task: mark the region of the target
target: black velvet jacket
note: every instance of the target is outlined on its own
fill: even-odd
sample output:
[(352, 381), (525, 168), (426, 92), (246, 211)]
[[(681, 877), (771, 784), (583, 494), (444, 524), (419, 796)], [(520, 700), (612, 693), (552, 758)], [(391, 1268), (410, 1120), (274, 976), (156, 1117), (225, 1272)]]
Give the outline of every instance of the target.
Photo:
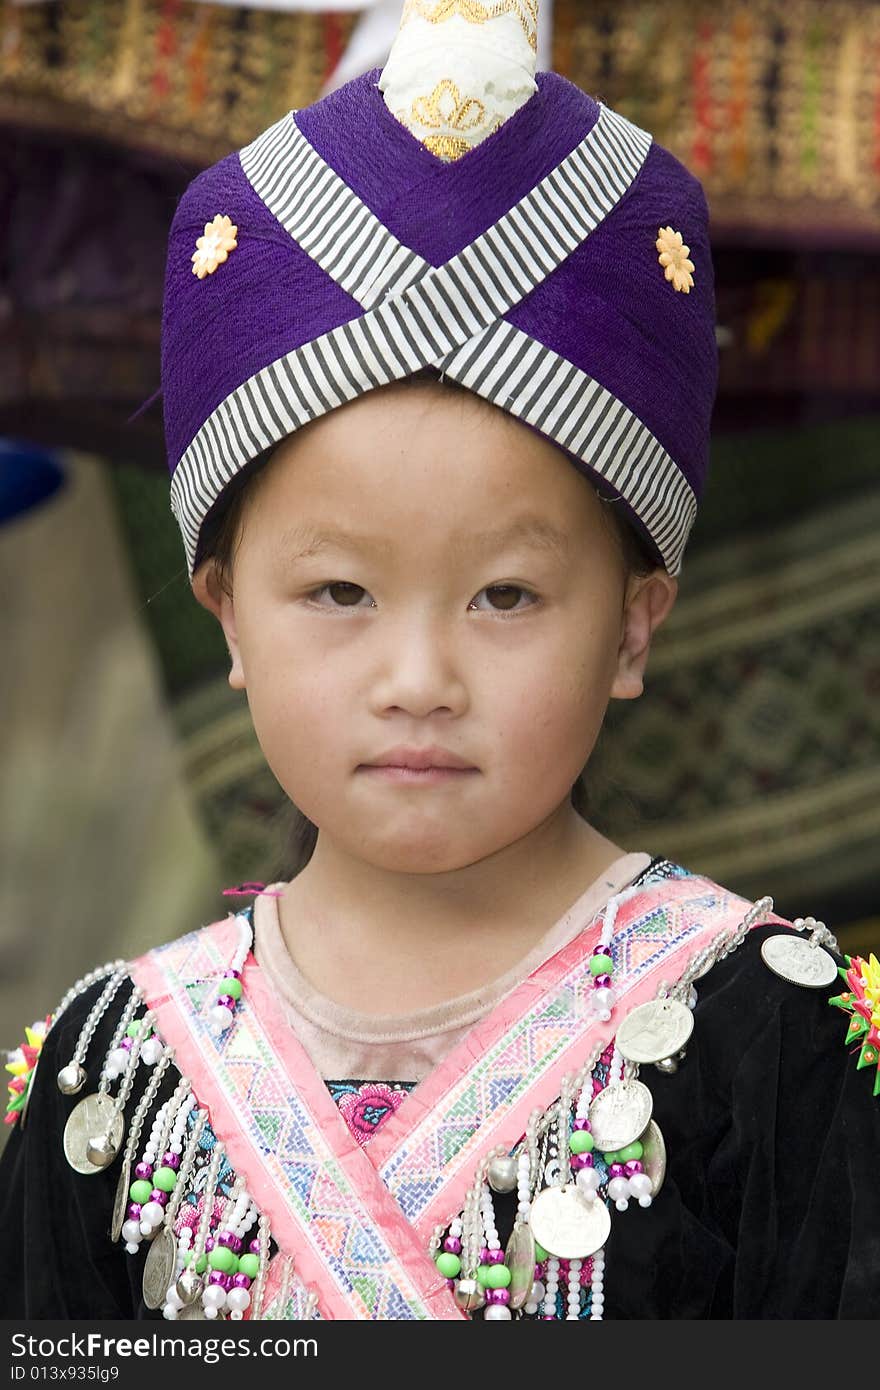
[[(699, 980), (695, 1027), (684, 1061), (672, 1076), (642, 1067), (668, 1151), (667, 1180), (650, 1208), (615, 1212), (607, 1247), (605, 1317), (611, 1319), (874, 1318), (880, 1309), (880, 1099), (872, 1096), (873, 1069), (856, 1070), (856, 1054), (844, 1044), (849, 1016), (827, 1002), (843, 985), (812, 990), (778, 979), (760, 960), (760, 943), (780, 927), (753, 928), (743, 945)], [(60, 1095), (55, 1075), (70, 1058), (80, 1029), (103, 984), (99, 980), (72, 1003), (44, 1042), (23, 1129), (16, 1124), (0, 1163), (0, 1227), (4, 1245), (0, 1268), (0, 1315), (10, 1318), (162, 1318), (142, 1304), (141, 1283), (146, 1244), (132, 1257), (108, 1233), (121, 1159), (105, 1171), (85, 1177), (69, 1168), (61, 1148), (65, 1120), (79, 1098)], [(105, 1053), (127, 991), (123, 988), (100, 1024), (89, 1052), (89, 1090), (95, 1089), (96, 1057)], [(495, 1205), (502, 1243), (510, 1230), (516, 1198), (498, 1196)], [(172, 1092), (177, 1074), (171, 1066), (162, 1081), (160, 1099)], [(125, 1110), (129, 1117), (147, 1081), (140, 1079)]]

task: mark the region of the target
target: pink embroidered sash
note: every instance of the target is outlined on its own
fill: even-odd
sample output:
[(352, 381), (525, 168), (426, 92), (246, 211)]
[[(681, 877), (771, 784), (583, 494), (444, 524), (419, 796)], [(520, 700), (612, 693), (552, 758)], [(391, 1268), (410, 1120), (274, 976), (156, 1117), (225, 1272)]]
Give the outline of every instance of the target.
[[(254, 956), (247, 957), (242, 976), (243, 994), (232, 1027), (218, 1040), (206, 1026), (217, 980), (235, 951), (237, 932), (232, 916), (144, 954), (130, 967), (157, 1019), (157, 1031), (175, 1050), (176, 1065), (188, 1076), (235, 1170), (241, 1174), (283, 1253), (295, 1257), (297, 1271), (291, 1294), (294, 1317), (303, 1313), (304, 1284), (316, 1286), (321, 1316), (348, 1319), (463, 1319), (428, 1251), (430, 1234), (458, 1214), (480, 1159), (496, 1144), (511, 1149), (522, 1137), (530, 1111), (549, 1106), (558, 1096), (562, 1076), (577, 1069), (596, 1043), (608, 1043), (628, 1010), (656, 994), (660, 980), (676, 981), (692, 958), (722, 930), (734, 931), (752, 904), (703, 877), (690, 876), (654, 881), (619, 907), (614, 940), (616, 1006), (608, 1023), (598, 1022), (587, 1007), (592, 984), (588, 961), (600, 934), (602, 913), (503, 999), (406, 1098), (367, 1147), (359, 1146), (287, 1020)], [(280, 1261), (273, 1260), (264, 1316), (288, 1316), (277, 1297)], [(763, 922), (786, 920), (768, 912)]]

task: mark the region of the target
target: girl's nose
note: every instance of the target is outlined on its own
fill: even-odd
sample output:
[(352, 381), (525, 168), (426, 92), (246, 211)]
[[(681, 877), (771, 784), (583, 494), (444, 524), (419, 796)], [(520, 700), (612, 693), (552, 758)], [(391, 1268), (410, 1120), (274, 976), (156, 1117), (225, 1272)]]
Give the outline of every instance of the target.
[(372, 703), (377, 714), (394, 708), (420, 718), (441, 708), (458, 715), (468, 706), (468, 690), (460, 652), (456, 651), (454, 639), (440, 620), (423, 613), (417, 618), (410, 617), (387, 631), (373, 670)]

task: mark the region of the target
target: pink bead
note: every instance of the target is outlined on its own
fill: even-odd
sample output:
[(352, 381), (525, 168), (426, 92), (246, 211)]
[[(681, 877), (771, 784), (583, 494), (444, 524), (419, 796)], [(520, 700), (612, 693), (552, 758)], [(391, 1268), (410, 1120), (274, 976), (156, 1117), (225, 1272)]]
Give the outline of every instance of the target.
[(240, 1272), (234, 1275), (232, 1279), (233, 1287), (247, 1289), (250, 1287), (251, 1281), (250, 1276)]
[(131, 1050), (133, 1043), (133, 1038), (126, 1036), (121, 1041), (120, 1045), (125, 1051)]
[(608, 954), (608, 948), (599, 942), (593, 949), (591, 954), (593, 955)]
[(241, 979), (241, 972), (233, 969), (228, 969), (223, 971), (223, 978), (230, 978)]
[(489, 1261), (489, 1252), (488, 1247), (483, 1247), (480, 1249), (479, 1260), (481, 1264), (487, 1264)]
[(485, 1296), (486, 1304), (506, 1305), (510, 1302), (510, 1296), (509, 1291), (505, 1288), (491, 1289), (486, 1289)]
[(643, 1165), (640, 1160), (631, 1160), (626, 1162), (624, 1166), (626, 1176), (631, 1177), (644, 1171)]
[(457, 1237), (447, 1237), (444, 1243), (444, 1250), (449, 1253), (460, 1254), (462, 1249), (462, 1241)]
[(221, 1287), (225, 1287), (224, 1281), (226, 1276), (220, 1270), (212, 1270), (208, 1277), (209, 1284), (217, 1285)]
[(233, 1250), (235, 1237), (231, 1231), (223, 1230), (218, 1233), (216, 1240), (217, 1245)]
[(131, 1220), (139, 1220), (142, 1208), (140, 1203), (131, 1202), (128, 1207), (128, 1215)]
[(154, 1189), (151, 1193), (150, 1200), (156, 1202), (160, 1205), (163, 1206), (167, 1204), (169, 1193), (159, 1189)]
[(574, 1130), (579, 1131), (589, 1131), (591, 1127), (588, 1118), (584, 1117), (577, 1117), (574, 1119), (573, 1126)]
[(236, 1000), (231, 996), (225, 994), (218, 997), (216, 1003), (233, 1011), (235, 1010)]
[(610, 975), (606, 974), (602, 974), (594, 977), (593, 986), (595, 989), (602, 988), (607, 988), (611, 986), (612, 981)]
[(589, 1154), (573, 1154), (570, 1159), (571, 1169), (576, 1172), (587, 1167), (592, 1166), (592, 1156)]
[(446, 1281), (447, 1288), (454, 1291), (455, 1285), (455, 1280), (452, 1278), (447, 1278)]
[(260, 1242), (258, 1237), (254, 1237), (250, 1242), (249, 1247), (249, 1252), (255, 1254), (259, 1255), (260, 1251)]
[(152, 1177), (153, 1171), (152, 1165), (146, 1162), (140, 1162), (136, 1165), (135, 1172), (136, 1178), (143, 1180), (148, 1180)]
[(216, 1243), (214, 1238), (209, 1236), (206, 1240), (205, 1245), (205, 1252), (208, 1253), (214, 1249)]
[(180, 1155), (167, 1151), (162, 1158), (162, 1164), (176, 1171), (177, 1171), (180, 1165)]
[(233, 1276), (230, 1274), (223, 1273), (223, 1287), (228, 1292), (233, 1286)]
[(625, 1177), (626, 1175), (625, 1165), (621, 1163), (612, 1163), (609, 1168), (609, 1173), (611, 1178), (621, 1177)]
[(485, 1262), (490, 1265), (495, 1265), (503, 1263), (505, 1258), (505, 1252), (500, 1248), (496, 1250), (489, 1250), (487, 1253), (487, 1258)]

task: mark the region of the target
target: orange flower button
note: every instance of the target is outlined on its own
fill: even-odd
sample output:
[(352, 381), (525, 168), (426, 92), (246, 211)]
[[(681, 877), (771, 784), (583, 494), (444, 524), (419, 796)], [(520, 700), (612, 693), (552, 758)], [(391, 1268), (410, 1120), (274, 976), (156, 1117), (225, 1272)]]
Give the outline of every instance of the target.
[(227, 260), (229, 252), (237, 247), (237, 228), (228, 216), (217, 214), (211, 223), (205, 223), (204, 235), (197, 239), (196, 250), (192, 256), (193, 272), (200, 280), (217, 269), (219, 264)]
[(683, 244), (682, 234), (668, 226), (660, 229), (655, 245), (659, 253), (659, 263), (663, 267), (666, 280), (671, 282), (676, 291), (688, 293), (693, 286), (694, 263), (689, 259), (689, 247)]

